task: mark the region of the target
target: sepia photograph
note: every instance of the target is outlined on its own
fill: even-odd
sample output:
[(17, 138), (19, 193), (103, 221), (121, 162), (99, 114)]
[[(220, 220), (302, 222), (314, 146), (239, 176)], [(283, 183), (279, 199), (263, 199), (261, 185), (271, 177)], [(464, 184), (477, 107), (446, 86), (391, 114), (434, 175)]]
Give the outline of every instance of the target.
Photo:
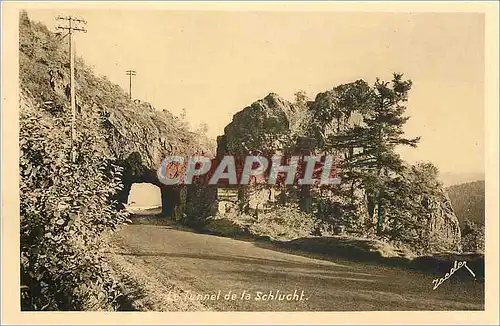
[[(15, 276), (2, 281), (17, 284), (14, 306), (21, 313), (69, 311), (110, 313), (125, 319), (119, 312), (367, 312), (486, 312), (487, 290), (498, 292), (498, 233), (485, 233), (498, 231), (498, 198), (491, 190), (498, 191), (497, 168), (498, 148), (486, 136), (498, 137), (498, 129), (488, 131), (488, 111), (499, 111), (486, 96), (492, 79), (487, 77), (488, 16), (484, 10), (425, 10), (342, 10), (322, 10), (321, 6), (270, 9), (251, 5), (174, 7), (150, 6), (125, 7), (100, 5), (71, 7), (59, 2), (36, 6), (18, 4), (10, 18), (18, 38), (10, 45), (17, 56), (10, 68), (17, 74), (17, 94), (1, 109), (18, 113), (4, 123), (17, 130), (10, 140), (14, 165), (7, 188), (3, 183), (3, 196), (14, 188), (19, 224), (10, 236), (20, 246), (12, 254)], [(487, 265), (497, 265), (492, 273), (485, 273)]]

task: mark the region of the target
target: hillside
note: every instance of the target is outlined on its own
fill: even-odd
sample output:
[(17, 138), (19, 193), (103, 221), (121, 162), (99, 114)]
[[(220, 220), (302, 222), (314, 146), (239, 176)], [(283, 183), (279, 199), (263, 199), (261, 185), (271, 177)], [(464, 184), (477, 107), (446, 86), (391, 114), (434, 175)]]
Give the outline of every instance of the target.
[(469, 220), (477, 225), (484, 226), (485, 218), (485, 180), (465, 183), (448, 187), (447, 189), (453, 208), (462, 228), (463, 228), (466, 220)]
[[(137, 104), (130, 100), (124, 90), (104, 77), (97, 77), (90, 67), (77, 57), (75, 61), (76, 97), (77, 110), (79, 115), (77, 122), (77, 133), (81, 131), (78, 125), (85, 118), (95, 114), (102, 118), (94, 122), (94, 127), (99, 129), (104, 138), (103, 151), (121, 161), (128, 161), (138, 169), (137, 173), (142, 174), (155, 171), (164, 157), (170, 153), (183, 154), (190, 154), (203, 149), (201, 144), (204, 140), (202, 136), (188, 130), (184, 121), (174, 116), (167, 110), (157, 110), (151, 104), (143, 102)], [(27, 13), (23, 12), (20, 17), (19, 56), (21, 92), (29, 98), (47, 114), (53, 117), (62, 117), (69, 114), (69, 83), (70, 75), (67, 44), (67, 39), (63, 35), (50, 32), (45, 25), (29, 20)]]

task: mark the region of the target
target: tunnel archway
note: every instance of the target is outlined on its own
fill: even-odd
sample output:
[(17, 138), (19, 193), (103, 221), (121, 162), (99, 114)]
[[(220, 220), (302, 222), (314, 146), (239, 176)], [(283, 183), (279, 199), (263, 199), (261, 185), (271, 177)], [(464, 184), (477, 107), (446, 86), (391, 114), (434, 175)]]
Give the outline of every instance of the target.
[[(167, 217), (171, 217), (175, 214), (182, 213), (180, 209), (181, 203), (181, 197), (182, 187), (174, 185), (170, 186), (165, 185), (159, 182), (156, 171), (147, 168), (145, 163), (139, 153), (135, 152), (128, 156), (128, 158), (119, 164), (123, 167), (122, 178), (123, 187), (117, 195), (117, 201), (124, 207), (128, 207), (130, 202), (135, 200), (131, 196), (135, 196), (139, 195), (139, 200), (145, 202), (150, 205), (156, 205), (161, 208), (161, 216)], [(142, 187), (142, 194), (133, 194)], [(149, 193), (150, 198), (140, 198), (148, 195)]]
[[(199, 219), (216, 214), (217, 209), (217, 192), (215, 187), (208, 186), (202, 187), (190, 184), (163, 185), (158, 179), (157, 168), (161, 163), (155, 164), (151, 158), (144, 159), (144, 156), (137, 152), (133, 152), (125, 159), (118, 162), (123, 169), (122, 174), (122, 178), (123, 188), (116, 194), (117, 202), (126, 208), (133, 184), (141, 183), (145, 183), (153, 185), (159, 188), (161, 199), (161, 216), (167, 218), (172, 217), (177, 220), (186, 218), (189, 219)], [(147, 167), (155, 167), (153, 169)]]
[(182, 190), (180, 187), (168, 186), (158, 183), (154, 183), (143, 181), (128, 182), (124, 181), (124, 188), (119, 195), (119, 202), (125, 207), (132, 211), (157, 208), (158, 211), (161, 211), (161, 216), (168, 218), (181, 213), (180, 209), (181, 205), (181, 196)]

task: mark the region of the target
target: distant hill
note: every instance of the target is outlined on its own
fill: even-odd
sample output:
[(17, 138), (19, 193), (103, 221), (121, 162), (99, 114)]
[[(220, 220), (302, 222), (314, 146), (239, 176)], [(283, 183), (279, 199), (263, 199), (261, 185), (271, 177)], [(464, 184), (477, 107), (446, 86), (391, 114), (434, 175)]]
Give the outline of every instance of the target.
[(469, 219), (470, 221), (480, 225), (484, 225), (485, 217), (485, 180), (465, 183), (448, 187), (447, 189), (453, 208), (462, 228), (463, 228), (465, 220)]

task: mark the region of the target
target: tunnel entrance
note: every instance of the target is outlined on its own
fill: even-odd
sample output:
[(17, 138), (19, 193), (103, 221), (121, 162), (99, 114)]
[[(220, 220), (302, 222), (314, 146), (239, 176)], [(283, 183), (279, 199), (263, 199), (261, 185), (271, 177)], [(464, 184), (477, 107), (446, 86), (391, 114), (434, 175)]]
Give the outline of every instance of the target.
[(129, 191), (126, 205), (129, 210), (135, 213), (146, 212), (153, 214), (159, 214), (162, 212), (162, 208), (161, 191), (159, 187), (153, 184), (149, 183), (133, 183), (131, 186)]
[(124, 169), (122, 176), (123, 187), (117, 194), (116, 198), (119, 203), (128, 208), (132, 212), (151, 209), (159, 212), (156, 215), (168, 218), (173, 216), (177, 213), (182, 214), (180, 207), (181, 205), (181, 193), (182, 187), (174, 185), (168, 186), (159, 182), (156, 170), (148, 169), (143, 163), (142, 157), (138, 152), (130, 153), (128, 158), (121, 163)]
[(179, 187), (171, 186), (167, 186), (160, 184), (144, 182), (135, 182), (131, 184), (126, 184), (123, 191), (122, 202), (126, 205), (127, 209), (137, 214), (141, 213), (159, 215), (166, 217), (171, 217), (178, 213), (181, 202), (181, 190)]

